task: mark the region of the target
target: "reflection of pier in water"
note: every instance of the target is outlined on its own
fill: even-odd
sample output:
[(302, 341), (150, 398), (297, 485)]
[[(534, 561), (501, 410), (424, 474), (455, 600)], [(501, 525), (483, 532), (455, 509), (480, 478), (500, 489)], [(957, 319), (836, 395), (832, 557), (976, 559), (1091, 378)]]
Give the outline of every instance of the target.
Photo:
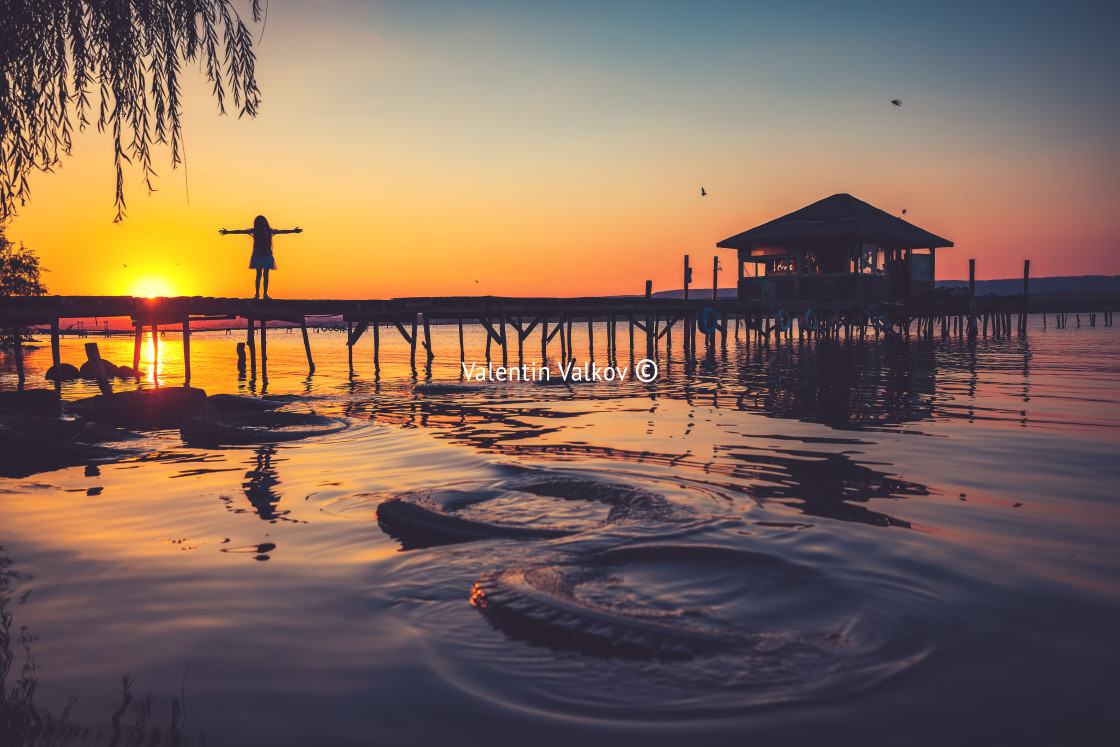
[[(720, 477), (707, 485), (730, 494), (742, 494), (759, 503), (778, 502), (810, 515), (883, 526), (910, 527), (910, 523), (862, 506), (873, 499), (896, 499), (930, 494), (924, 485), (906, 481), (853, 460), (848, 454), (804, 449), (759, 448), (738, 444), (716, 445), (716, 450), (727, 458), (704, 460), (691, 453), (671, 453), (600, 446), (582, 443), (540, 444), (525, 442), (561, 430), (532, 425), (521, 418), (574, 418), (588, 413), (553, 411), (543, 407), (524, 407), (510, 413), (510, 403), (474, 405), (440, 399), (412, 400), (398, 407), (384, 408), (372, 403), (355, 403), (346, 414), (404, 426), (417, 425), (437, 429), (436, 434), (490, 453), (521, 458), (579, 462), (590, 460), (650, 465)], [(808, 444), (857, 445), (865, 442), (857, 439), (794, 439)]]

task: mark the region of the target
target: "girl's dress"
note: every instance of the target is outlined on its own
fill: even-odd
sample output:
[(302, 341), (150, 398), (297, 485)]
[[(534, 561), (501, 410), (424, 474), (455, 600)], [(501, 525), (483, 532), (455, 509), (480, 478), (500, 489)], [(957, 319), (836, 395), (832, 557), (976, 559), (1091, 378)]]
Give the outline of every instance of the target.
[(276, 270), (276, 264), (272, 250), (272, 233), (269, 231), (262, 234), (254, 232), (254, 245), (249, 268), (252, 269), (259, 269)]

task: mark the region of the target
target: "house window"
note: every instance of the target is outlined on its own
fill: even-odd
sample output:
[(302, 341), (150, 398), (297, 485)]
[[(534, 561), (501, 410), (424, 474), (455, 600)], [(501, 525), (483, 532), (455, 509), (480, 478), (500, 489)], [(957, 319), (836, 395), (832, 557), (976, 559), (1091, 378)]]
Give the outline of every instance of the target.
[(767, 272), (768, 275), (795, 274), (797, 270), (796, 257), (785, 257), (768, 261)]
[(806, 252), (803, 257), (803, 274), (819, 274), (820, 272), (816, 254), (813, 252)]

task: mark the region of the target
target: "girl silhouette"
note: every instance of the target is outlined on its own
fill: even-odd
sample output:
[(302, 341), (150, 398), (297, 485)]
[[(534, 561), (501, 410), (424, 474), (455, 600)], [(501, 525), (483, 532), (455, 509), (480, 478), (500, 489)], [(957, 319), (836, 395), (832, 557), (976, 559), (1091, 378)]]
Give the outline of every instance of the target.
[(276, 265), (272, 250), (272, 237), (276, 234), (302, 233), (302, 229), (298, 227), (291, 229), (272, 229), (264, 215), (258, 215), (254, 221), (254, 227), (250, 229), (233, 230), (219, 229), (219, 234), (224, 236), (231, 234), (245, 234), (253, 236), (253, 250), (249, 267), (256, 270), (255, 289), (254, 299), (259, 298), (261, 293), (262, 276), (263, 274), (264, 298), (269, 299), (268, 292), (268, 275), (270, 270), (276, 269)]

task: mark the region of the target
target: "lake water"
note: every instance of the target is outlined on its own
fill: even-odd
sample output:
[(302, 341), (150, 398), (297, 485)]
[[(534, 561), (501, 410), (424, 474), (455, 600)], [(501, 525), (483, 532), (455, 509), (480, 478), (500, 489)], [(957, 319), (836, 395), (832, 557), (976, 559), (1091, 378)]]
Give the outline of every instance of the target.
[[(192, 384), (210, 392), (299, 395), (286, 409), (350, 418), (345, 431), (285, 444), (204, 449), (184, 446), (177, 431), (157, 431), (115, 460), (0, 481), (0, 743), (273, 745), (460, 744), (1115, 744), (1120, 683), (1120, 332), (1115, 327), (1047, 328), (1033, 316), (1027, 338), (749, 342), (738, 338), (691, 363), (661, 349), (657, 381), (636, 382), (624, 328), (618, 334), (627, 381), (584, 384), (460, 383), (457, 329), (435, 327), (433, 371), (413, 377), (400, 336), (382, 329), (381, 375), (375, 377), (369, 333), (358, 344), (350, 377), (342, 332), (311, 333), (317, 371), (309, 377), (299, 333), (269, 332), (268, 381), (239, 378), (234, 362), (239, 333), (207, 332), (192, 336)], [(380, 502), (401, 496), (486, 526), (563, 530), (550, 537), (482, 539), (438, 546), (385, 533), (375, 517)], [(182, 384), (181, 340), (170, 333), (161, 340), (158, 365), (147, 342), (142, 365), (163, 385)], [(98, 339), (103, 358), (131, 364), (131, 338)], [(51, 359), (47, 344), (26, 353), (29, 382), (37, 386)], [(484, 361), (481, 332), (467, 328), (467, 361)], [(95, 384), (78, 381), (61, 388), (67, 401), (97, 393)], [(16, 387), (12, 360), (0, 361), (0, 389)], [(83, 340), (67, 339), (62, 360), (80, 363)], [(541, 361), (538, 334), (526, 340), (526, 363)], [(587, 360), (586, 338), (577, 324), (575, 358)]]

